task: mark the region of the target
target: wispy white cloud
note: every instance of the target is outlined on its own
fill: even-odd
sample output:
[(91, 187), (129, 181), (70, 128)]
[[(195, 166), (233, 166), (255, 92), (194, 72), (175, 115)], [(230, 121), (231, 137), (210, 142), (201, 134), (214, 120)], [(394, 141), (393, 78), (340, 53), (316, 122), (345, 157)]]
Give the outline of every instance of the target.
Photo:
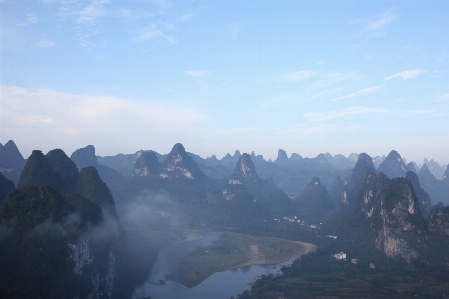
[(320, 79), (314, 82), (311, 87), (313, 89), (322, 89), (330, 85), (346, 81), (351, 81), (356, 80), (360, 78), (358, 74), (355, 72), (324, 72), (319, 75)]
[(357, 130), (363, 127), (359, 124), (355, 124), (357, 125), (352, 125), (345, 128), (348, 130)]
[(187, 70), (189, 71), (185, 71), (185, 73), (191, 76), (199, 78), (212, 77), (214, 75), (214, 71), (210, 70)]
[(215, 72), (211, 70), (188, 70), (184, 72), (190, 76), (194, 77), (196, 82), (200, 87), (201, 91), (205, 93), (209, 93), (209, 82), (211, 78), (215, 75)]
[(445, 93), (447, 94), (440, 94), (435, 96), (436, 100), (439, 101), (444, 101), (449, 100), (449, 93)]
[[(51, 148), (62, 147), (78, 148), (82, 145), (91, 144), (100, 136), (110, 148), (117, 148), (117, 136), (119, 132), (135, 140), (145, 140), (153, 138), (160, 138), (165, 135), (187, 134), (198, 124), (208, 119), (206, 115), (191, 107), (168, 104), (159, 104), (151, 100), (143, 101), (135, 101), (107, 96), (94, 96), (65, 93), (46, 89), (40, 89), (34, 90), (4, 85), (0, 86), (2, 116), (0, 120), (0, 125), (3, 134), (11, 136), (31, 146), (41, 146), (45, 144)], [(147, 128), (155, 128), (148, 132)]]
[(235, 24), (228, 25), (227, 28), (228, 32), (230, 33), (233, 40), (237, 39), (238, 38), (241, 31), (241, 27), (240, 23), (233, 23)]
[(394, 21), (397, 17), (398, 16), (391, 11), (392, 10), (387, 10), (377, 17), (375, 20), (370, 22), (365, 28), (366, 31), (374, 31), (383, 30)]
[(36, 23), (40, 22), (40, 18), (39, 18), (35, 15), (33, 13), (29, 13), (27, 14), (28, 22), (31, 23)]
[(47, 40), (48, 39), (43, 39), (39, 41), (33, 46), (38, 47), (40, 47), (47, 48), (55, 46), (56, 44), (55, 42)]
[(382, 14), (372, 17), (361, 18), (350, 22), (353, 24), (364, 23), (363, 34), (370, 38), (377, 38), (385, 36), (385, 30), (399, 17), (391, 10), (386, 10)]
[(320, 135), (337, 131), (338, 129), (336, 125), (334, 124), (319, 124), (315, 126), (300, 125), (298, 126), (293, 126), (289, 128), (280, 131), (282, 132), (282, 133), (290, 135), (296, 135), (291, 139), (296, 139), (296, 136), (300, 136), (300, 138), (312, 136), (316, 135)]
[(92, 38), (98, 35), (101, 31), (100, 20), (111, 15), (111, 12), (107, 9), (107, 5), (111, 4), (111, 1), (107, 0), (92, 0), (87, 3), (79, 1), (62, 1), (62, 5), (58, 9), (58, 14), (60, 18), (72, 20), (74, 23), (77, 31), (76, 38), (81, 46), (90, 47), (93, 45)]
[(363, 89), (347, 95), (330, 100), (332, 101), (336, 101), (344, 99), (356, 97), (362, 95), (371, 93), (376, 92), (382, 87), (380, 86), (374, 86), (376, 87), (371, 87)]
[(75, 22), (81, 25), (92, 25), (96, 23), (100, 19), (108, 14), (108, 10), (106, 9), (106, 5), (112, 3), (108, 0), (93, 0), (87, 4), (81, 3), (77, 1), (64, 1), (62, 6), (58, 10), (59, 16), (66, 18), (66, 17), (73, 18)]
[(157, 28), (156, 24), (150, 24), (137, 32), (132, 39), (134, 41), (140, 41), (138, 42), (145, 41), (151, 39), (164, 38), (168, 43), (172, 44), (176, 44), (177, 42), (176, 38), (167, 35)]
[(294, 81), (292, 82), (305, 80), (307, 79), (314, 75), (316, 73), (313, 71), (308, 70), (304, 70), (302, 71), (298, 71), (289, 73), (282, 76), (282, 80), (285, 81)]
[(180, 21), (184, 22), (191, 19), (195, 16), (193, 13), (186, 13), (188, 14), (183, 14), (185, 15), (181, 16)]
[(403, 80), (408, 80), (417, 76), (426, 71), (420, 69), (416, 69), (414, 70), (408, 70), (389, 76), (384, 79), (385, 82), (390, 80), (393, 79), (401, 77)]
[(345, 108), (339, 111), (335, 111), (316, 113), (308, 113), (303, 115), (311, 121), (320, 121), (331, 120), (333, 119), (351, 115), (363, 114), (372, 113), (388, 113), (389, 110), (381, 108), (370, 107), (358, 106)]
[(405, 114), (413, 116), (419, 115), (432, 114), (437, 113), (438, 111), (434, 109), (417, 109), (413, 110), (409, 110), (405, 111)]

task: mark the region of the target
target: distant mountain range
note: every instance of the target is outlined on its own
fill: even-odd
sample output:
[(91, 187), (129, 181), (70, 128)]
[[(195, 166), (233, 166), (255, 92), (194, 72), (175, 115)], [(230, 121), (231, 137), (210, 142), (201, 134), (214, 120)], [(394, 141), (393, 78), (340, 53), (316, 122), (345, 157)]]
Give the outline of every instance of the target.
[[(275, 161), (267, 161), (260, 155), (236, 152), (219, 160), (214, 156), (204, 159), (187, 151), (180, 143), (175, 144), (169, 154), (162, 155), (150, 150), (111, 157), (96, 157), (93, 144), (73, 152), (70, 158), (59, 148), (44, 154), (36, 149), (25, 161), (12, 140), (0, 148), (0, 160), (3, 172), (0, 176), (0, 239), (5, 241), (0, 249), (0, 274), (0, 288), (25, 297), (38, 292), (38, 297), (55, 298), (77, 296), (81, 298), (111, 298), (116, 291), (125, 294), (133, 284), (123, 285), (122, 278), (133, 272), (126, 252), (130, 247), (124, 227), (140, 229), (148, 226), (235, 229), (305, 240), (319, 243), (324, 233), (336, 237), (338, 246), (354, 255), (395, 259), (399, 258), (408, 263), (419, 261), (427, 263), (449, 262), (449, 255), (446, 251), (449, 241), (449, 196), (449, 167), (437, 179), (432, 172), (442, 168), (435, 161), (426, 161), (417, 173), (417, 164), (407, 163), (394, 149), (387, 156), (372, 158), (367, 153), (351, 154), (348, 158), (340, 155), (321, 154), (314, 158), (304, 158), (294, 152), (290, 157), (281, 148)], [(21, 288), (23, 276), (30, 281), (26, 288)], [(43, 281), (49, 279), (52, 283), (46, 288)]]

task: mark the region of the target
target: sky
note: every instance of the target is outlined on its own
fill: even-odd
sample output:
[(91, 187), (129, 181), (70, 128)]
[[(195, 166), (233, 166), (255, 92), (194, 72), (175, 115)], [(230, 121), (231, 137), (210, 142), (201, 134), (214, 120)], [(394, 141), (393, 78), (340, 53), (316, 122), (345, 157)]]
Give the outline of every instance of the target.
[(175, 143), (181, 142), (187, 151), (206, 157), (215, 155), (220, 158), (237, 150), (276, 159), (278, 148), (310, 158), (329, 151), (333, 155), (365, 152), (374, 157), (396, 150), (408, 161), (413, 160), (420, 164), (425, 157), (446, 165), (449, 161), (449, 1), (194, 1), (134, 0), (128, 1), (96, 0), (0, 0), (0, 144), (13, 139), (24, 156), (28, 157), (35, 148), (45, 152), (59, 147), (69, 155), (77, 149), (92, 143), (100, 156), (134, 153), (140, 149), (168, 153)]

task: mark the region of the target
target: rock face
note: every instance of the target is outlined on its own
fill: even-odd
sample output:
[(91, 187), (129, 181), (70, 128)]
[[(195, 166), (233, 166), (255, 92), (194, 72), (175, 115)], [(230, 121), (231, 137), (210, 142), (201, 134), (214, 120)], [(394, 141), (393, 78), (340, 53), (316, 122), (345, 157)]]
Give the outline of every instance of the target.
[(440, 166), (439, 163), (435, 162), (432, 158), (429, 162), (426, 158), (424, 158), (423, 163), (423, 165), (427, 165), (428, 168), (430, 172), (434, 175), (436, 179), (441, 180), (443, 177), (443, 171)]
[(296, 153), (292, 153), (290, 158), (288, 159), (291, 161), (297, 161), (302, 159), (302, 156)]
[(351, 153), (348, 157), (348, 159), (354, 162), (355, 163), (357, 162), (359, 154), (353, 153)]
[(333, 209), (333, 204), (326, 188), (321, 183), (319, 178), (315, 177), (308, 183), (301, 194), (296, 198), (292, 200), (298, 207), (298, 211), (300, 219), (305, 219), (309, 221), (320, 221), (326, 217), (329, 212)]
[(449, 237), (449, 207), (440, 207), (435, 210), (430, 217), (429, 226), (429, 230), (440, 235), (447, 237)]
[(63, 180), (57, 171), (53, 169), (53, 168), (46, 156), (44, 156), (42, 152), (38, 150), (34, 150), (31, 155), (28, 159), (26, 164), (23, 169), (16, 189), (21, 189), (30, 186), (35, 186), (39, 185), (44, 186), (48, 186), (52, 187), (60, 192), (66, 191), (66, 187)]
[(223, 190), (223, 198), (226, 200), (231, 200), (235, 198), (237, 198), (241, 196), (246, 196), (248, 195), (247, 190), (243, 183), (238, 177), (233, 174), (228, 180)]
[(335, 156), (333, 156), (329, 153), (325, 153), (324, 155), (329, 162), (330, 163), (336, 168), (339, 169), (343, 169), (350, 168), (354, 167), (355, 161), (353, 161), (343, 155), (340, 154), (336, 154)]
[(411, 182), (414, 191), (418, 201), (422, 215), (424, 218), (428, 219), (430, 215), (431, 203), (429, 195), (425, 190), (421, 188), (418, 177), (413, 171), (408, 171), (405, 177), (407, 179)]
[(46, 155), (46, 157), (50, 163), (52, 167), (61, 177), (64, 183), (67, 190), (75, 191), (79, 177), (79, 173), (76, 164), (60, 149), (55, 149), (50, 151)]
[(208, 178), (200, 169), (198, 166), (190, 156), (185, 150), (182, 144), (178, 143), (173, 146), (171, 151), (164, 162), (162, 163), (160, 168), (161, 170), (158, 175), (162, 178), (183, 178), (201, 180), (207, 180)]
[(371, 233), (374, 239), (375, 247), (385, 253), (385, 255), (392, 258), (398, 256), (403, 258), (408, 262), (418, 257), (419, 253), (415, 246), (419, 242), (424, 242), (421, 232), (425, 229), (425, 221), (421, 214), (418, 201), (417, 200), (410, 181), (404, 178), (400, 178), (388, 179), (383, 173), (379, 173), (378, 177), (373, 173), (369, 173), (366, 178), (358, 197), (357, 202), (354, 206), (354, 212), (360, 216), (366, 224), (366, 227), (371, 227)]
[(342, 180), (340, 176), (336, 177), (330, 189), (329, 190), (329, 195), (334, 205), (337, 205), (342, 199), (341, 200), (342, 193), (344, 189), (345, 188)]
[(289, 160), (287, 154), (283, 149), (279, 149), (277, 159), (273, 162), (279, 164), (283, 164), (288, 163)]
[(226, 166), (233, 167), (238, 160), (240, 158), (241, 154), (239, 150), (236, 150), (234, 154), (234, 155), (227, 154), (220, 160), (221, 164), (225, 165)]
[(85, 147), (75, 150), (72, 154), (70, 158), (74, 161), (79, 169), (86, 167), (99, 165), (95, 154), (95, 148), (93, 145), (89, 145)]
[(443, 183), (444, 183), (449, 186), (449, 165), (448, 165), (444, 173), (443, 174), (443, 180), (442, 178)]
[(94, 203), (100, 206), (105, 216), (111, 216), (115, 219), (117, 219), (115, 204), (113, 197), (110, 190), (106, 184), (102, 181), (96, 169), (92, 166), (86, 167), (81, 170), (79, 178), (77, 185), (77, 192), (81, 195), (90, 200)]
[(80, 171), (82, 168), (92, 166), (96, 168), (100, 177), (108, 186), (112, 190), (116, 189), (125, 181), (123, 177), (116, 170), (104, 165), (100, 165), (97, 160), (95, 153), (95, 148), (92, 144), (85, 147), (78, 149), (72, 153), (71, 157), (72, 161), (74, 161)]
[(447, 185), (442, 181), (437, 180), (425, 164), (421, 169), (418, 174), (419, 181), (421, 186), (429, 195), (432, 202), (441, 202), (447, 205), (449, 204), (449, 185)]
[(24, 164), (24, 159), (16, 145), (13, 140), (9, 140), (5, 145), (0, 148), (0, 167), (5, 168), (13, 169), (17, 168), (21, 168)]
[(254, 164), (251, 159), (251, 156), (246, 153), (243, 153), (237, 162), (233, 173), (228, 180), (223, 190), (223, 198), (228, 200), (242, 196), (248, 198), (247, 194), (249, 194), (254, 200), (258, 208), (265, 213), (272, 214), (277, 214), (282, 213), (285, 215), (289, 214), (293, 212), (293, 206), (291, 201), (287, 195), (281, 190), (275, 186), (271, 180), (263, 180), (258, 177)]
[(383, 172), (387, 177), (391, 178), (400, 177), (405, 177), (407, 171), (406, 168), (407, 168), (405, 164), (400, 155), (396, 151), (392, 150), (382, 163), (381, 163), (377, 169), (378, 173)]
[(418, 173), (413, 163), (414, 162), (409, 162), (406, 166), (406, 170), (409, 171), (411, 171), (415, 173)]
[(0, 173), (0, 207), (3, 201), (10, 192), (15, 190), (15, 187), (13, 182), (7, 179)]
[(132, 175), (132, 177), (143, 176), (153, 176), (157, 175), (160, 170), (161, 165), (158, 160), (154, 152), (153, 151), (149, 151), (147, 152), (142, 152), (137, 159), (134, 165), (134, 169)]
[(383, 163), (386, 158), (386, 156), (384, 155), (382, 156), (377, 156), (372, 159), (374, 165), (376, 169)]
[(229, 178), (223, 190), (223, 197), (225, 200), (229, 200), (243, 196), (247, 196), (247, 186), (253, 187), (254, 185), (258, 185), (262, 184), (262, 180), (258, 177), (253, 163), (250, 155), (244, 153), (239, 159), (236, 164), (233, 174)]
[(0, 208), (0, 226), (9, 228), (9, 233), (3, 236), (0, 252), (0, 286), (4, 291), (4, 295), (9, 298), (111, 298), (115, 273), (114, 235), (102, 230), (102, 240), (94, 239), (96, 235), (95, 230), (102, 226), (103, 220), (101, 209), (90, 201), (78, 195), (69, 199), (65, 198), (54, 189), (47, 186), (30, 186), (11, 193)]
[(25, 161), (23, 157), (19, 151), (15, 143), (10, 139), (4, 146), (0, 147), (0, 170), (6, 178), (12, 181), (16, 186), (19, 180), (22, 169), (25, 163)]
[(239, 158), (235, 167), (234, 172), (231, 177), (232, 178), (238, 179), (245, 184), (251, 185), (259, 183), (261, 183), (262, 180), (258, 177), (256, 172), (255, 167), (251, 159), (250, 155), (249, 155), (245, 153)]
[(376, 173), (375, 168), (370, 156), (365, 153), (361, 153), (358, 157), (358, 159), (347, 180), (343, 192), (342, 190), (341, 201), (340, 207), (341, 206), (348, 208), (352, 205), (357, 197), (361, 187), (366, 178), (369, 173)]

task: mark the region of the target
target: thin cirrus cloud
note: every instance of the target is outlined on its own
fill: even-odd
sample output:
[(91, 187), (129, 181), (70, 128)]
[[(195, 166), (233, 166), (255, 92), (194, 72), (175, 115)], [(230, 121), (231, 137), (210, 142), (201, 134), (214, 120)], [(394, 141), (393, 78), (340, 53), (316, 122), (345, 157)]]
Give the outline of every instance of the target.
[(41, 40), (34, 44), (35, 47), (47, 48), (55, 46), (56, 44), (55, 42), (44, 39)]
[(345, 108), (339, 111), (335, 111), (316, 113), (308, 113), (303, 115), (311, 121), (320, 121), (331, 120), (333, 119), (351, 115), (363, 114), (372, 113), (387, 113), (390, 111), (383, 108), (379, 108), (359, 106)]
[(233, 40), (236, 40), (239, 36), (241, 31), (241, 27), (240, 23), (235, 23), (227, 26), (227, 29), (229, 33), (230, 33)]
[(293, 82), (300, 81), (308, 79), (314, 75), (315, 73), (314, 71), (306, 70), (302, 70), (304, 71), (299, 71), (288, 73), (282, 76), (282, 81), (288, 81)]
[(442, 94), (436, 95), (436, 100), (439, 101), (444, 101), (449, 100), (449, 93), (445, 93), (447, 94)]
[(416, 69), (414, 70), (408, 70), (389, 76), (384, 79), (384, 82), (397, 78), (401, 78), (404, 80), (408, 80), (413, 78), (416, 77), (422, 73), (426, 72), (425, 71), (420, 69)]
[(434, 114), (438, 112), (437, 110), (433, 109), (417, 109), (415, 110), (409, 110), (405, 111), (406, 114), (412, 116), (423, 115), (430, 114)]
[(141, 41), (146, 41), (152, 39), (156, 39), (161, 38), (165, 39), (168, 43), (172, 44), (176, 44), (177, 42), (176, 38), (167, 35), (157, 28), (156, 24), (151, 24), (143, 28), (138, 32), (136, 33), (132, 39), (134, 41), (143, 42)]
[(188, 70), (184, 72), (192, 77), (201, 78), (211, 77), (214, 75), (214, 71), (210, 70)]
[(364, 26), (364, 31), (367, 36), (371, 38), (376, 38), (385, 36), (385, 30), (396, 20), (398, 16), (394, 14), (392, 10), (387, 10), (373, 19), (369, 20), (365, 27)]
[[(25, 144), (41, 143), (46, 141), (59, 143), (51, 146), (68, 147), (73, 143), (80, 144), (87, 144), (99, 136), (101, 136), (107, 146), (115, 147), (117, 132), (129, 132), (129, 137), (138, 140), (145, 140), (182, 132), (187, 132), (208, 119), (206, 115), (191, 107), (180, 107), (169, 104), (162, 104), (152, 100), (144, 101), (135, 101), (107, 96), (94, 96), (73, 94), (44, 89), (33, 90), (9, 85), (0, 85), (0, 92), (2, 96), (2, 116), (0, 123), (3, 134), (11, 136)], [(31, 135), (36, 135), (38, 140), (28, 141)], [(149, 132), (147, 128), (156, 128)]]
[(105, 5), (112, 3), (108, 0), (93, 0), (87, 5), (82, 5), (78, 2), (63, 2), (63, 6), (59, 7), (58, 12), (59, 16), (64, 17), (69, 17), (74, 19), (75, 23), (82, 25), (92, 25), (97, 22), (98, 19), (107, 15), (108, 12)]
[(357, 97), (358, 96), (375, 92), (380, 91), (378, 90), (382, 87), (380, 86), (374, 86), (376, 87), (371, 87), (363, 89), (347, 95), (340, 97), (332, 99), (331, 101), (337, 101), (349, 98)]

